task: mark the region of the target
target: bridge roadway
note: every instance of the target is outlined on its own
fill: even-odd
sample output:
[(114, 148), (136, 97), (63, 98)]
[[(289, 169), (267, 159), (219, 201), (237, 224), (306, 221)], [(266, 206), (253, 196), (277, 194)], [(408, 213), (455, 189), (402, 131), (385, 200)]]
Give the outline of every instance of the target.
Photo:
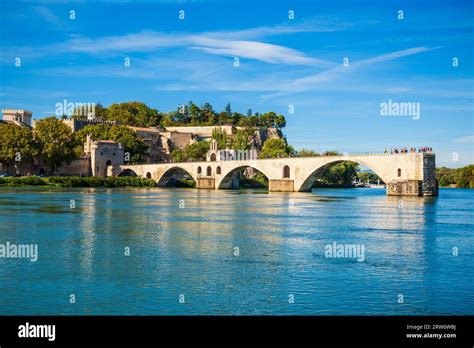
[(158, 186), (166, 186), (177, 169), (185, 171), (196, 183), (196, 188), (213, 189), (233, 189), (238, 188), (238, 178), (236, 174), (247, 167), (251, 167), (263, 173), (269, 179), (269, 191), (278, 192), (299, 192), (310, 191), (312, 186), (318, 175), (330, 166), (345, 161), (355, 162), (373, 170), (387, 186), (387, 195), (438, 196), (438, 184), (436, 180), (435, 154), (413, 153), (407, 154), (375, 154), (304, 157), (292, 157), (272, 159), (242, 160), (145, 164), (130, 164), (107, 166), (107, 176), (134, 175), (155, 180)]

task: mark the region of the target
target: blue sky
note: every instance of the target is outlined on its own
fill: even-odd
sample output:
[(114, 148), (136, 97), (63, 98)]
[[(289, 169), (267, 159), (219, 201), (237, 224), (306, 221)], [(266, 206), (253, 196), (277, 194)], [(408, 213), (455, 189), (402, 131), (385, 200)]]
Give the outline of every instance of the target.
[[(132, 100), (142, 101), (161, 111), (169, 111), (190, 100), (198, 104), (209, 102), (220, 111), (229, 101), (235, 111), (273, 111), (287, 115), (287, 127), (284, 131), (290, 144), (320, 151), (333, 149), (348, 153), (381, 151), (385, 148), (408, 146), (432, 146), (437, 154), (437, 164), (456, 168), (474, 162), (474, 1), (132, 1), (7, 1), (0, 3), (0, 108), (23, 108), (33, 111), (34, 119), (53, 115), (57, 102), (100, 102), (105, 105)], [(421, 117), (380, 116), (380, 104), (389, 101), (421, 103)], [(179, 10), (185, 10), (185, 20), (179, 20)], [(452, 57), (458, 57), (459, 65), (453, 68)], [(16, 57), (21, 58), (21, 67), (14, 66)], [(288, 19), (289, 9), (294, 11), (294, 19)], [(349, 58), (349, 66), (343, 66), (343, 58)], [(127, 56), (130, 60), (130, 67), (123, 66)], [(399, 10), (403, 11), (403, 20), (397, 19)], [(294, 114), (289, 114), (289, 105), (294, 105)], [(77, 18), (69, 19), (71, 9)], [(236, 56), (241, 64), (234, 66)]]

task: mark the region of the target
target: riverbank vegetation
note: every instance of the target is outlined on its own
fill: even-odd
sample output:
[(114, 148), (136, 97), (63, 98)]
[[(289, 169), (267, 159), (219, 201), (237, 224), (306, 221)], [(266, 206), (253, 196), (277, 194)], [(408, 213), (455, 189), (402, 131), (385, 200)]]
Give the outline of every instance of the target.
[(251, 176), (246, 176), (241, 173), (239, 181), (239, 187), (242, 188), (268, 188), (269, 182), (268, 184), (268, 180), (266, 176), (260, 172), (256, 172), (255, 175)]
[(342, 162), (322, 169), (320, 173), (316, 178), (313, 187), (354, 187), (353, 182), (358, 178), (357, 173), (359, 169), (359, 165), (356, 163), (346, 161), (348, 162)]
[(105, 178), (101, 177), (56, 176), (44, 178), (35, 176), (28, 176), (26, 177), (0, 177), (0, 186), (44, 186), (67, 187), (153, 187), (157, 185), (153, 179), (145, 179), (137, 177), (109, 177)]
[(446, 187), (469, 188), (474, 188), (474, 165), (473, 164), (460, 168), (453, 169), (445, 167), (437, 168), (436, 171), (436, 176), (440, 187)]

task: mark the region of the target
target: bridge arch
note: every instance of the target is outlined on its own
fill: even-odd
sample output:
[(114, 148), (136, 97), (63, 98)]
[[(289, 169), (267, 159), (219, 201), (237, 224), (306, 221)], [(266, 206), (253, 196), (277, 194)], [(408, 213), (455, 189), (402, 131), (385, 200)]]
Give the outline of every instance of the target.
[(381, 175), (380, 170), (379, 170), (373, 166), (368, 164), (364, 161), (356, 158), (352, 158), (344, 159), (338, 158), (319, 165), (315, 167), (310, 170), (310, 174), (303, 178), (302, 183), (298, 191), (303, 192), (310, 191), (317, 177), (330, 167), (337, 164), (345, 162), (353, 162), (364, 166), (370, 169), (378, 176), (379, 176), (386, 185), (389, 181), (385, 176)]
[(194, 182), (197, 182), (196, 177), (195, 175), (191, 174), (191, 172), (184, 168), (180, 166), (174, 166), (167, 168), (157, 179), (157, 186), (162, 187), (164, 187), (168, 185), (172, 180), (175, 173), (179, 172), (183, 172), (194, 180)]
[(246, 168), (252, 168), (263, 174), (269, 181), (271, 178), (271, 176), (267, 174), (265, 170), (263, 170), (257, 166), (237, 164), (237, 165), (226, 170), (225, 172), (223, 167), (221, 173), (222, 173), (219, 180), (216, 183), (215, 187), (218, 189), (235, 189), (239, 187), (235, 185), (234, 175)]
[(135, 171), (129, 168), (122, 170), (118, 175), (118, 177), (126, 177), (124, 176), (131, 177), (137, 177), (138, 175)]

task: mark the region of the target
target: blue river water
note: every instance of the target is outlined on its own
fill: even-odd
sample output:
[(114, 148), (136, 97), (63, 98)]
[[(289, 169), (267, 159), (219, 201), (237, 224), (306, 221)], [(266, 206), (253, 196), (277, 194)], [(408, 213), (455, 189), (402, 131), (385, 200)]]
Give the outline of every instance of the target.
[[(474, 190), (441, 189), (439, 198), (386, 197), (384, 189), (319, 189), (309, 193), (270, 193), (258, 190), (218, 191), (169, 188), (120, 189), (66, 188), (0, 188), (0, 244), (37, 244), (39, 258), (35, 263), (26, 258), (0, 258), (0, 315), (312, 315), (474, 315)], [(335, 243), (363, 246), (364, 260), (351, 257), (327, 257), (326, 247)]]

